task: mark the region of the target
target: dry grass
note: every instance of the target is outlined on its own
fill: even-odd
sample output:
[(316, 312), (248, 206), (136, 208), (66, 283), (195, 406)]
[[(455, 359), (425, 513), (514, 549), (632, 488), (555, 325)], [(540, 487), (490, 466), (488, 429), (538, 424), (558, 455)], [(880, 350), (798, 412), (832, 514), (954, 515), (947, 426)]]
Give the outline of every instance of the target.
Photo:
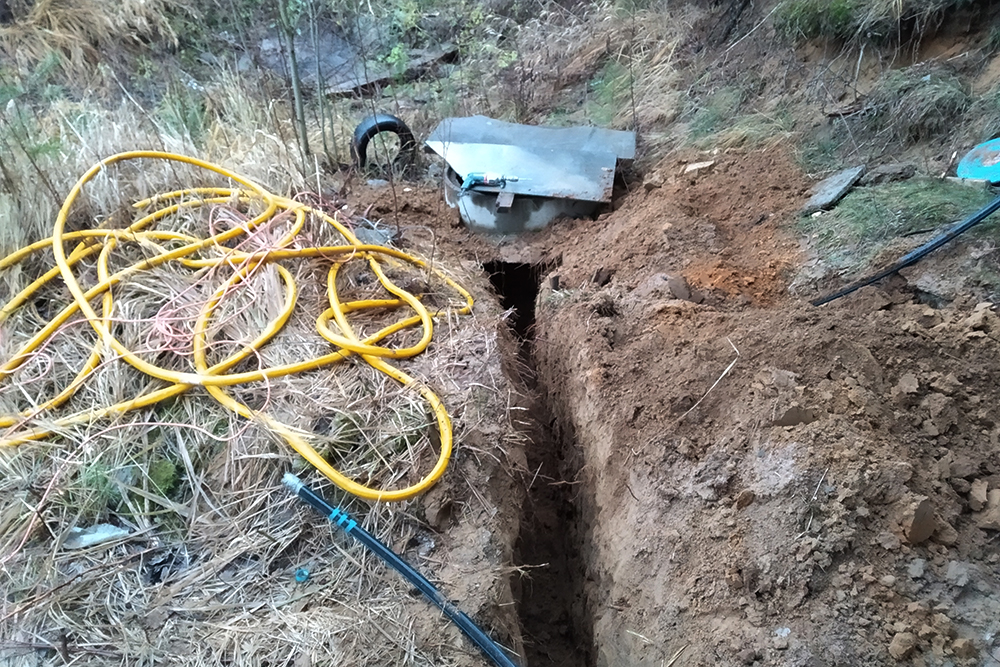
[[(0, 52), (23, 67), (40, 61), (54, 51), (68, 56), (63, 62), (71, 71), (84, 72), (90, 68), (100, 52), (121, 39), (138, 43), (142, 40), (163, 39), (176, 44), (177, 38), (167, 19), (169, 11), (191, 13), (194, 7), (188, 2), (173, 0), (36, 0), (29, 8), (16, 12), (14, 23), (0, 28)], [(11, 3), (16, 10), (18, 3)]]
[[(686, 17), (681, 9), (624, 9), (611, 3), (602, 2), (579, 8), (579, 13), (570, 13), (560, 8), (543, 9), (538, 17), (519, 28), (517, 42), (520, 46), (517, 74), (531, 79), (523, 93), (531, 97), (523, 104), (536, 111), (560, 106), (559, 95), (569, 90), (574, 99), (565, 101), (566, 118), (556, 118), (559, 114), (547, 114), (550, 122), (588, 123), (622, 129), (634, 129), (636, 122), (642, 130), (655, 131), (665, 128), (678, 114), (681, 95), (676, 89), (677, 77), (674, 67), (674, 55), (686, 28)], [(580, 111), (577, 85), (586, 81), (585, 102)]]
[[(0, 590), (0, 654), (11, 664), (59, 664), (73, 660), (112, 665), (401, 664), (477, 664), (467, 645), (455, 643), (449, 623), (369, 554), (292, 500), (278, 482), (283, 471), (300, 467), (296, 455), (257, 424), (236, 418), (199, 389), (139, 412), (62, 429), (43, 442), (0, 450)], [(437, 537), (419, 520), (421, 501), (389, 507), (363, 504), (327, 487), (326, 493), (354, 513), (364, 526), (422, 569), (433, 571), (458, 558), (462, 579), (447, 578), (442, 585), (470, 611), (503, 621), (496, 597), (505, 587), (513, 535), (498, 530), (517, 507), (516, 497), (500, 498), (489, 491), (515, 441), (507, 424), (508, 394), (495, 347), (500, 314), (484, 302), (477, 317), (440, 321), (432, 351), (407, 366), (407, 371), (432, 383), (455, 417), (459, 466), (479, 460), (477, 466), (444, 483), (470, 530), (493, 532), (499, 546), (487, 559), (467, 560), (464, 543), (434, 547)], [(338, 467), (366, 484), (401, 485), (428, 471), (434, 449), (423, 401), (360, 364), (349, 364), (232, 389), (237, 398), (315, 436), (315, 443)], [(168, 264), (115, 289), (117, 335), (146, 358), (180, 369), (191, 363), (177, 345), (189, 337), (193, 309), (224, 277)], [(4, 414), (35, 405), (70, 380), (95, 339), (84, 322), (70, 326), (0, 389), (0, 409)], [(325, 266), (318, 259), (293, 266), (301, 291), (296, 314), (282, 333), (246, 365), (284, 363), (330, 350), (312, 329), (324, 299)], [(272, 318), (283, 293), (272, 268), (257, 271), (219, 310), (212, 357), (225, 356)], [(88, 216), (119, 212), (134, 197), (198, 181), (197, 175), (165, 169), (110, 168), (96, 183), (87, 200)], [(104, 405), (155, 389), (159, 384), (109, 356), (61, 413)], [(128, 107), (82, 122), (70, 106), (57, 115), (59, 126), (76, 128), (78, 145), (97, 152), (113, 152), (126, 137), (121, 118), (131, 118)], [(69, 296), (57, 284), (1, 325), (0, 344), (3, 359)], [(81, 551), (61, 546), (70, 529), (104, 522), (126, 529), (129, 537)], [(394, 280), (419, 287), (429, 305), (442, 306), (450, 295), (425, 273), (394, 267)], [(353, 299), (372, 294), (372, 281), (351, 265), (344, 269), (342, 290)], [(167, 221), (163, 227), (207, 234), (209, 209)], [(142, 255), (138, 246), (124, 246), (114, 260), (125, 264)], [(23, 280), (46, 268), (39, 257), (20, 268)], [(304, 242), (327, 241), (330, 230), (310, 227)], [(295, 570), (305, 567), (313, 574), (306, 583), (295, 582)], [(92, 132), (93, 122), (114, 118), (117, 124)], [(359, 322), (362, 333), (380, 325), (378, 318)], [(46, 233), (40, 213), (34, 234)], [(92, 270), (82, 270), (85, 281), (95, 280)], [(44, 415), (36, 423), (45, 426), (54, 415)]]

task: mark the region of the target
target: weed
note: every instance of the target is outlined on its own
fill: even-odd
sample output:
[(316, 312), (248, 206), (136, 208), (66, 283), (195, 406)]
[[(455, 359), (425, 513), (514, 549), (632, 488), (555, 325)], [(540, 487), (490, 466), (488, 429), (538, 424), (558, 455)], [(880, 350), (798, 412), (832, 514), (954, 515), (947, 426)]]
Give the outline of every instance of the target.
[(947, 13), (961, 6), (970, 4), (971, 0), (785, 0), (777, 9), (774, 21), (778, 33), (793, 41), (821, 38), (862, 43), (880, 44), (910, 42), (917, 43), (934, 33)]
[(118, 507), (122, 500), (121, 494), (116, 479), (117, 472), (109, 466), (94, 460), (94, 462), (83, 465), (72, 488), (73, 503), (82, 517), (88, 520), (96, 520), (106, 515), (107, 511)]
[(842, 166), (841, 150), (846, 140), (837, 126), (824, 126), (821, 130), (803, 139), (796, 152), (796, 158), (803, 171), (812, 175), (828, 173), (834, 171)]
[(996, 86), (978, 98), (972, 103), (968, 116), (976, 128), (971, 131), (972, 136), (978, 137), (978, 141), (984, 141), (995, 138), (1000, 137), (1000, 86)]
[(204, 96), (197, 91), (185, 85), (174, 83), (169, 86), (167, 91), (157, 108), (156, 113), (169, 131), (179, 138), (189, 140), (195, 144), (200, 143), (207, 129), (208, 121)]
[(170, 495), (174, 488), (178, 480), (177, 467), (175, 463), (169, 459), (165, 458), (157, 458), (149, 463), (148, 474), (149, 480), (155, 491), (165, 497)]
[(728, 124), (735, 115), (743, 101), (744, 95), (742, 91), (735, 87), (727, 87), (719, 90), (705, 99), (702, 104), (696, 107), (691, 116), (689, 127), (689, 135), (692, 140), (703, 139), (720, 131)]
[(586, 111), (588, 117), (595, 125), (604, 126), (611, 125), (620, 110), (627, 102), (629, 94), (629, 80), (630, 74), (627, 68), (616, 60), (608, 60), (588, 86), (589, 93)]
[(991, 197), (984, 191), (935, 179), (913, 179), (908, 181), (856, 189), (847, 195), (832, 212), (816, 217), (806, 217), (799, 222), (802, 231), (813, 238), (816, 246), (831, 265), (839, 269), (856, 269), (871, 260), (893, 239), (926, 230), (930, 231), (984, 205)]
[(877, 83), (870, 96), (866, 114), (863, 119), (864, 127), (873, 134), (887, 134), (889, 138), (910, 144), (950, 132), (961, 116), (970, 106), (971, 98), (962, 81), (951, 72), (943, 68), (914, 67), (889, 71)]
[(774, 20), (776, 29), (784, 36), (794, 40), (824, 37), (838, 39), (849, 39), (855, 32), (857, 27), (859, 4), (856, 0), (787, 0), (777, 8)]
[(792, 117), (786, 110), (778, 110), (769, 114), (758, 112), (738, 117), (724, 129), (695, 143), (702, 148), (717, 147), (723, 149), (742, 147), (756, 147), (773, 146), (790, 137), (795, 122)]

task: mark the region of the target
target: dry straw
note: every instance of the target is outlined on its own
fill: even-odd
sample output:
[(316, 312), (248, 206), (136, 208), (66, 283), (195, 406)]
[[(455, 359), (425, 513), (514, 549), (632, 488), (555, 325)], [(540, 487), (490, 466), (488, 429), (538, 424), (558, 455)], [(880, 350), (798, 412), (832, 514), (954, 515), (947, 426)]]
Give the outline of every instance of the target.
[[(283, 471), (301, 467), (294, 455), (258, 424), (237, 418), (199, 391), (192, 391), (171, 402), (120, 417), (59, 429), (47, 441), (0, 450), (0, 588), (0, 654), (12, 664), (286, 664), (303, 665), (472, 664), (476, 659), (452, 639), (446, 620), (419, 601), (359, 547), (301, 513), (278, 483)], [(447, 484), (463, 516), (494, 535), (500, 547), (461, 566), (467, 587), (441, 582), (479, 595), (462, 603), (486, 621), (509, 623), (510, 609), (496, 606), (514, 536), (503, 531), (510, 524), (490, 481), (517, 442), (505, 425), (509, 395), (497, 352), (498, 312), (485, 304), (484, 311), (469, 320), (440, 322), (432, 351), (406, 370), (433, 383), (454, 414), (460, 459), (478, 460), (482, 470)], [(385, 487), (406, 483), (431, 460), (436, 446), (422, 399), (358, 363), (257, 383), (234, 390), (238, 398), (313, 436), (327, 458), (360, 481)], [(164, 265), (116, 288), (116, 333), (122, 341), (165, 366), (185, 364), (182, 342), (189, 337), (193, 310), (215, 289), (212, 272)], [(70, 380), (95, 340), (89, 326), (80, 321), (67, 327), (0, 389), (0, 408), (5, 414), (36, 405)], [(334, 493), (375, 535), (431, 573), (462, 554), (462, 544), (415, 552), (411, 545), (433, 545), (437, 539), (418, 519), (420, 504), (366, 506)], [(297, 314), (249, 366), (289, 362), (329, 350), (314, 332), (315, 312), (325, 301), (324, 262), (309, 260), (293, 267), (301, 290)], [(223, 357), (271, 319), (282, 297), (273, 267), (260, 267), (216, 317), (212, 355)], [(110, 168), (97, 183), (80, 226), (103, 214), (124, 215), (129, 198), (191, 182), (184, 170)], [(107, 357), (64, 410), (75, 411), (112, 403), (154, 388), (157, 382)], [(0, 347), (4, 357), (70, 296), (55, 283), (0, 325)], [(78, 551), (64, 547), (72, 530), (109, 522), (130, 532), (127, 537)], [(205, 208), (171, 220), (174, 229), (203, 235), (225, 223), (229, 208)], [(449, 298), (444, 282), (400, 266), (393, 269), (393, 280), (421, 285), (425, 301), (443, 303)], [(340, 276), (345, 299), (375, 296), (374, 282), (353, 269)], [(266, 246), (288, 221), (277, 220), (251, 241)], [(18, 268), (21, 284), (48, 267), (39, 260)], [(114, 258), (124, 264), (141, 256), (142, 247), (129, 247)], [(359, 323), (361, 336), (385, 323), (374, 316)], [(306, 232), (320, 243), (330, 232), (319, 226)], [(493, 433), (495, 439), (472, 438), (467, 452), (460, 448), (474, 433)], [(98, 280), (92, 268), (80, 272), (85, 285)], [(296, 570), (310, 570), (308, 581), (296, 582)]]

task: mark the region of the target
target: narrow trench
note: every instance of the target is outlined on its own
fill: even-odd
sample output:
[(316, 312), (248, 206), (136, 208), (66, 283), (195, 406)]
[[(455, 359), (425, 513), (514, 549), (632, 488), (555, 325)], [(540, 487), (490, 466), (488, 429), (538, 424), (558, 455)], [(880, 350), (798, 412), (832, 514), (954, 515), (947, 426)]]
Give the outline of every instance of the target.
[(527, 388), (530, 396), (527, 454), (527, 463), (532, 476), (524, 507), (515, 552), (516, 562), (530, 567), (520, 581), (519, 617), (525, 644), (526, 667), (590, 667), (594, 665), (592, 627), (584, 602), (585, 564), (581, 555), (577, 511), (573, 498), (575, 486), (553, 483), (576, 477), (563, 443), (554, 437), (550, 427), (552, 416), (537, 387), (533, 356), (535, 305), (540, 280), (553, 266), (495, 261), (484, 263), (483, 268), (500, 297), (503, 308), (512, 310), (509, 326), (518, 344), (518, 363), (509, 365), (517, 368), (518, 377), (511, 379)]

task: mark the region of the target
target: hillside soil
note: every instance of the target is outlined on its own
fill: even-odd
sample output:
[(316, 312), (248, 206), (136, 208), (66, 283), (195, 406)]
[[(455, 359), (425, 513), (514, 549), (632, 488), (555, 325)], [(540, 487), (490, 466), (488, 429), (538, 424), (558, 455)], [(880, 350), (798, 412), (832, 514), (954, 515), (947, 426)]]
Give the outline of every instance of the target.
[[(544, 609), (544, 615), (521, 609), (528, 664), (634, 666), (685, 665), (996, 664), (1000, 623), (1000, 424), (997, 420), (1000, 322), (993, 306), (966, 295), (933, 309), (903, 278), (817, 308), (787, 289), (806, 257), (791, 225), (808, 192), (808, 182), (784, 148), (716, 153), (714, 167), (693, 178), (679, 175), (686, 163), (705, 159), (705, 155), (675, 153), (661, 163), (662, 187), (633, 186), (614, 210), (593, 221), (562, 220), (537, 235), (493, 241), (467, 234), (429, 190), (406, 193), (400, 221), (432, 225), (442, 249), (493, 267), (534, 266), (536, 284), (509, 280), (502, 297), (534, 318), (525, 340), (535, 371), (521, 374), (536, 391), (534, 415), (543, 435), (529, 446), (525, 524), (546, 527), (520, 540), (553, 541), (561, 559), (520, 563), (559, 570), (558, 576), (529, 575), (553, 588), (521, 599)], [(386, 195), (368, 192), (360, 198), (384, 203)]]

